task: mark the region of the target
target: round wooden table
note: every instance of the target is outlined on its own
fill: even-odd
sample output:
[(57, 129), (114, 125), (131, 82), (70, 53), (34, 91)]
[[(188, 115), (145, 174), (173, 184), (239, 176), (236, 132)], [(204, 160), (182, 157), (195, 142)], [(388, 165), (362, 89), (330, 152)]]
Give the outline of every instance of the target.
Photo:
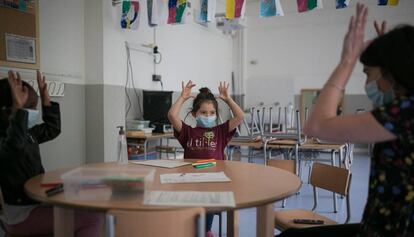
[[(237, 209), (257, 207), (257, 236), (273, 236), (274, 223), (273, 216), (273, 203), (294, 194), (299, 190), (301, 183), (298, 177), (291, 173), (277, 168), (235, 161), (221, 161), (217, 160), (217, 166), (203, 169), (195, 169), (190, 165), (180, 167), (171, 169), (165, 168), (153, 167), (156, 171), (154, 181), (152, 185), (154, 190), (171, 191), (181, 191), (185, 190), (198, 191), (233, 191), (236, 205), (234, 208), (226, 207), (205, 207), (207, 212), (227, 211), (228, 215), (228, 236), (237, 236)], [(177, 207), (172, 207), (143, 205), (142, 198), (135, 198), (131, 200), (98, 200), (94, 201), (65, 199), (64, 192), (51, 197), (45, 195), (45, 188), (40, 187), (40, 183), (60, 182), (62, 174), (75, 167), (71, 167), (48, 172), (44, 174), (34, 177), (25, 184), (25, 189), (28, 195), (35, 200), (49, 204), (54, 205), (55, 220), (55, 236), (73, 236), (73, 209), (85, 209), (105, 212), (111, 209), (126, 210), (134, 211), (179, 208)], [(222, 171), (231, 179), (231, 182), (215, 183), (160, 184), (160, 174), (171, 173), (219, 172)], [(107, 167), (116, 166), (116, 163), (85, 164), (86, 167)], [(151, 167), (135, 164), (129, 164), (129, 166), (134, 166)]]

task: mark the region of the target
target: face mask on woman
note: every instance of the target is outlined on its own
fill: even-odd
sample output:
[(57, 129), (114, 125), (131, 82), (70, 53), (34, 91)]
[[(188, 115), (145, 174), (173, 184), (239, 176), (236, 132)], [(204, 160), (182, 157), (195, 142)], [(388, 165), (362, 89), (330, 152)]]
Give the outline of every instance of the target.
[(214, 115), (215, 116), (204, 116), (200, 115), (196, 117), (197, 126), (203, 127), (205, 128), (209, 128), (214, 127), (216, 123), (216, 118), (218, 118)]
[(365, 89), (366, 93), (369, 98), (374, 104), (377, 107), (383, 106), (385, 104), (391, 103), (395, 98), (395, 94), (393, 88), (390, 89), (385, 92), (383, 92), (379, 89), (377, 83), (377, 79), (366, 84)]

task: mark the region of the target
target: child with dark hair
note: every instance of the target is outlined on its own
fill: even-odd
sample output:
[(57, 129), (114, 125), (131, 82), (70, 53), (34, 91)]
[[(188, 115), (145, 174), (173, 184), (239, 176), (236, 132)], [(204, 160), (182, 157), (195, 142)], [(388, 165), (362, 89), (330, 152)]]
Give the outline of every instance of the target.
[[(59, 104), (50, 101), (45, 80), (38, 70), (37, 75), (38, 86), (41, 99), (43, 124), (37, 124), (39, 113), (37, 109), (38, 98), (34, 89), (27, 83), (21, 80), (20, 75), (10, 71), (7, 78), (0, 79), (0, 185), (3, 202), (4, 217), (2, 221), (7, 233), (14, 235), (24, 236), (37, 235), (53, 235), (53, 207), (42, 205), (25, 194), (24, 185), (29, 179), (44, 172), (40, 157), (39, 144), (52, 140), (60, 134), (61, 129)], [(99, 236), (102, 223), (101, 217), (94, 214), (75, 211), (75, 224), (76, 236)]]
[[(197, 125), (194, 128), (184, 123), (179, 117), (179, 113), (184, 102), (192, 97), (190, 92), (195, 85), (190, 80), (185, 86), (183, 81), (181, 95), (172, 106), (168, 113), (168, 117), (174, 129), (174, 135), (178, 140), (184, 149), (184, 159), (213, 159), (224, 160), (224, 150), (228, 143), (231, 139), (235, 132), (236, 127), (241, 124), (244, 118), (244, 113), (228, 94), (228, 88), (229, 84), (225, 82), (221, 82), (219, 88), (219, 98), (228, 104), (235, 117), (222, 124), (218, 124), (217, 120), (218, 108), (218, 103), (215, 97), (208, 88), (201, 88), (199, 93), (194, 99), (191, 115), (195, 117)], [(207, 214), (207, 237), (213, 236), (211, 229), (213, 218), (213, 214)]]

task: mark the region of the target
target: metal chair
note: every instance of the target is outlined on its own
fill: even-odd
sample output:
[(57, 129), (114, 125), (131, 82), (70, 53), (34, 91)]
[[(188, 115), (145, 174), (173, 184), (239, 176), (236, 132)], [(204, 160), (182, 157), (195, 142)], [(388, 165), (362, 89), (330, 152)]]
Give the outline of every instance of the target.
[(289, 228), (303, 228), (313, 226), (316, 224), (308, 225), (310, 224), (298, 224), (293, 222), (293, 219), (302, 219), (323, 220), (325, 225), (332, 225), (338, 223), (324, 216), (320, 215), (314, 211), (317, 207), (318, 201), (317, 188), (320, 188), (340, 194), (346, 197), (346, 218), (344, 223), (348, 223), (351, 214), (350, 211), (350, 201), (349, 194), (351, 178), (351, 173), (347, 169), (320, 163), (314, 163), (312, 168), (311, 181), (313, 188), (314, 204), (312, 210), (306, 210), (302, 209), (296, 210), (291, 210), (275, 211), (275, 228), (283, 231)]

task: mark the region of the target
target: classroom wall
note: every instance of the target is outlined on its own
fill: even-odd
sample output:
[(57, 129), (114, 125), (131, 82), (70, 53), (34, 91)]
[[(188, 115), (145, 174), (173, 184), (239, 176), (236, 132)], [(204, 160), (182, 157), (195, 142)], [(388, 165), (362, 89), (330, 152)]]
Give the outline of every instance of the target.
[[(83, 164), (85, 160), (85, 107), (84, 72), (85, 68), (84, 49), (84, 16), (83, 12), (84, 4), (84, 0), (73, 0), (69, 1), (61, 0), (56, 0), (52, 1), (39, 1), (39, 21), (41, 70), (48, 80), (61, 81), (65, 82), (65, 97), (52, 97), (52, 100), (60, 103), (62, 127), (61, 133), (55, 140), (40, 145), (40, 150), (43, 164), (46, 170), (56, 169), (60, 167)], [(36, 79), (35, 71), (18, 69), (21, 74), (23, 79)], [(6, 76), (8, 68), (0, 67), (0, 77)]]
[[(261, 84), (261, 78), (273, 77), (273, 83), (267, 83), (269, 87), (274, 88), (275, 101), (279, 99), (278, 95), (285, 92), (284, 79), (289, 78), (293, 83), (294, 94), (298, 96), (302, 88), (321, 88), (339, 61), (343, 39), (350, 17), (355, 11), (356, 1), (351, 1), (351, 6), (346, 9), (335, 10), (335, 1), (323, 1), (324, 9), (298, 14), (296, 8), (296, 1), (286, 0), (280, 0), (286, 15), (282, 17), (275, 17), (263, 19), (258, 17), (259, 4), (255, 1), (247, 4), (246, 19), (247, 26), (246, 33), (246, 73), (245, 80)], [(373, 20), (387, 20), (390, 27), (403, 23), (408, 23), (414, 25), (414, 1), (408, 0), (400, 0), (399, 6), (393, 7), (376, 6), (377, 0), (362, 1), (369, 6), (369, 14), (366, 35), (366, 39), (373, 38), (376, 34), (373, 25)], [(353, 104), (345, 112), (354, 113), (353, 108), (358, 107), (370, 108), (370, 103), (365, 95), (364, 88), (365, 76), (362, 72), (362, 66), (358, 64), (353, 73), (346, 89), (345, 104)], [(255, 91), (246, 96), (257, 97), (261, 96), (261, 91)]]
[[(92, 0), (86, 4), (85, 13), (87, 27), (85, 34), (87, 64), (92, 61), (91, 69), (86, 65), (86, 98), (87, 116), (86, 121), (87, 127), (86, 142), (87, 146), (86, 157), (86, 162), (111, 161), (116, 160), (116, 147), (118, 130), (116, 126), (125, 124), (125, 108), (126, 104), (125, 89), (127, 68), (125, 42), (130, 43), (135, 48), (142, 50), (149, 50), (139, 45), (154, 42), (154, 29), (147, 26), (147, 16), (145, 11), (140, 13), (140, 25), (136, 31), (127, 31), (119, 28), (119, 14), (122, 5), (112, 6), (111, 1)], [(156, 28), (156, 41), (163, 58), (161, 64), (157, 66), (157, 74), (161, 74), (165, 90), (181, 91), (181, 81), (193, 80), (197, 85), (210, 87), (216, 93), (219, 82), (225, 80), (230, 81), (232, 65), (232, 40), (230, 36), (225, 36), (213, 27), (203, 27), (191, 21), (187, 24), (181, 25), (164, 25)], [(136, 91), (147, 90), (161, 90), (160, 83), (152, 81), (151, 77), (153, 73), (152, 56), (133, 50), (131, 56)], [(135, 96), (132, 100), (132, 109), (128, 117), (133, 118), (141, 117), (137, 110), (138, 100)], [(140, 1), (140, 9), (146, 9), (146, 1)], [(96, 134), (102, 135), (103, 140), (96, 139)], [(91, 33), (88, 29), (94, 27), (98, 28)], [(90, 50), (89, 46), (92, 42), (96, 43)], [(193, 8), (197, 7), (198, 2), (194, 2)], [(95, 106), (94, 102), (103, 101)], [(127, 90), (132, 90), (130, 84)], [(98, 74), (102, 68), (102, 75)]]

